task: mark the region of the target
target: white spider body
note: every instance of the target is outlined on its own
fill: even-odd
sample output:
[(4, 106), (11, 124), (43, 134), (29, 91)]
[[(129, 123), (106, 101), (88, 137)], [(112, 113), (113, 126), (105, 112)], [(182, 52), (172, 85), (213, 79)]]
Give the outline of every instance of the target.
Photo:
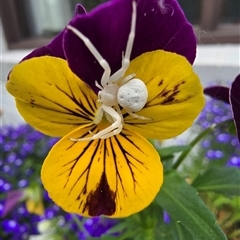
[(136, 112), (142, 109), (145, 105), (147, 101), (148, 96), (148, 92), (146, 87), (144, 83), (139, 79), (134, 78), (123, 85), (118, 89), (117, 96), (118, 104), (124, 108), (133, 112)]
[(130, 57), (134, 41), (136, 24), (136, 2), (133, 0), (132, 5), (133, 10), (132, 15), (131, 28), (127, 43), (125, 54), (123, 54), (122, 67), (112, 75), (110, 67), (106, 60), (101, 55), (88, 38), (75, 28), (71, 26), (67, 26), (67, 28), (77, 35), (85, 44), (88, 49), (92, 53), (104, 70), (101, 80), (101, 86), (96, 80), (95, 84), (100, 90), (98, 93), (98, 100), (101, 104), (101, 108), (96, 118), (96, 123), (100, 122), (104, 112), (108, 121), (110, 118), (111, 125), (90, 137), (77, 139), (69, 138), (73, 141), (88, 141), (96, 139), (104, 139), (120, 133), (123, 127), (124, 122), (121, 110), (119, 106), (123, 107), (128, 114), (135, 118), (146, 120), (151, 120), (151, 119), (140, 116), (134, 113), (142, 109), (147, 102), (148, 92), (146, 86), (142, 80), (135, 78), (135, 73), (129, 75), (125, 77), (124, 76), (130, 64)]

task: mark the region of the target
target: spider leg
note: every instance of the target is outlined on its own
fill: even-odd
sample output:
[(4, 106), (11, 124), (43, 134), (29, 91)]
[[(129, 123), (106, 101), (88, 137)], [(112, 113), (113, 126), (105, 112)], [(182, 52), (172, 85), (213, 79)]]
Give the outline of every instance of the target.
[(111, 137), (120, 133), (122, 128), (118, 128), (109, 133), (104, 135), (105, 136), (101, 137), (101, 139), (105, 139)]
[(123, 123), (124, 122), (123, 118), (119, 105), (116, 106), (117, 112), (120, 116), (121, 118), (121, 125), (119, 127), (112, 131), (106, 134), (102, 137), (101, 138), (101, 139), (105, 139), (114, 135), (116, 135), (120, 133), (122, 129)]
[(109, 65), (105, 59), (102, 56), (99, 52), (94, 46), (90, 40), (89, 38), (88, 38), (78, 30), (74, 27), (69, 25), (66, 27), (73, 32), (75, 34), (83, 41), (86, 46), (96, 59), (102, 67), (104, 70), (104, 72), (101, 79), (101, 84), (104, 88), (107, 85), (109, 78), (111, 74), (111, 70)]
[(116, 107), (118, 113), (121, 117), (121, 121), (123, 125), (124, 121), (122, 113), (120, 108), (118, 104)]
[(103, 105), (102, 107), (104, 111), (110, 115), (115, 121), (110, 126), (96, 134), (97, 135), (101, 134), (101, 136), (98, 136), (99, 138), (104, 139), (115, 135), (121, 132), (123, 126), (122, 123), (122, 115), (120, 110), (120, 113), (117, 112), (111, 107)]
[(122, 131), (122, 121), (121, 117), (113, 108), (103, 105), (102, 107), (105, 112), (107, 113), (115, 120), (111, 125), (95, 134), (92, 137), (75, 139), (76, 138), (69, 138), (69, 140), (74, 141), (89, 141), (97, 139), (104, 139), (115, 135)]
[(132, 16), (130, 33), (129, 35), (125, 53), (123, 56), (122, 63), (122, 67), (112, 75), (109, 79), (109, 83), (114, 83), (121, 79), (124, 75), (129, 66), (130, 62), (130, 57), (132, 49), (135, 36), (136, 22), (136, 16), (137, 18), (136, 9), (136, 3), (134, 0), (132, 3)]
[(119, 85), (122, 85), (126, 83), (135, 77), (137, 75), (134, 73), (132, 74), (131, 74), (127, 76), (121, 80), (121, 84)]
[(95, 82), (95, 86), (102, 90), (103, 90), (103, 88), (96, 80)]
[(135, 118), (143, 120), (153, 120), (149, 118), (147, 118), (143, 116), (138, 115), (132, 112), (131, 110), (124, 108), (128, 114), (134, 118)]

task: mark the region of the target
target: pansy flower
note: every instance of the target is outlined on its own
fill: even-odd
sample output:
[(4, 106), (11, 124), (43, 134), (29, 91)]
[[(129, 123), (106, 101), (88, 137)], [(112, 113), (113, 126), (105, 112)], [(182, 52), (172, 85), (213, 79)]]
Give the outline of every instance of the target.
[(60, 141), (52, 148), (44, 162), (41, 173), (43, 183), (53, 201), (67, 211), (86, 216), (94, 216), (105, 215), (111, 217), (124, 217), (137, 212), (149, 205), (159, 191), (163, 181), (163, 170), (159, 155), (147, 139), (167, 139), (177, 136), (190, 127), (204, 105), (203, 91), (199, 80), (192, 67), (196, 52), (196, 42), (192, 27), (186, 20), (176, 0), (138, 0), (134, 1), (124, 0), (112, 0), (97, 7), (88, 13), (77, 14), (62, 33), (57, 36), (49, 45), (34, 51), (11, 71), (7, 85), (8, 91), (15, 97), (17, 108), (26, 121), (38, 130), (48, 135), (62, 137)]
[(237, 135), (240, 143), (240, 74), (239, 74), (232, 83), (230, 88), (223, 86), (214, 86), (208, 87), (204, 89), (204, 93), (209, 96), (210, 96), (215, 99), (221, 100), (226, 103), (230, 104), (231, 106), (233, 117), (234, 122), (236, 127)]

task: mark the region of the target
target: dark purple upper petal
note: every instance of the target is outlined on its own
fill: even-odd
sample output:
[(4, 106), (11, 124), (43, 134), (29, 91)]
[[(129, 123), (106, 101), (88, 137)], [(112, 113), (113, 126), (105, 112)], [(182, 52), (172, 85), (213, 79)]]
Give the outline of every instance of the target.
[(228, 87), (220, 86), (210, 86), (212, 87), (208, 87), (204, 89), (204, 94), (205, 94), (215, 99), (221, 100), (224, 101), (224, 102), (229, 104), (230, 102), (229, 95), (229, 91), (230, 91)]
[(46, 56), (46, 55), (51, 56), (58, 57), (64, 59), (65, 59), (65, 57), (62, 45), (63, 33), (64, 32), (60, 32), (52, 41), (49, 45), (38, 48), (32, 51), (32, 52), (22, 59), (22, 61), (35, 57)]
[[(194, 61), (196, 52), (196, 39), (192, 27), (187, 21), (183, 13), (176, 0), (136, 0), (137, 4), (137, 17), (136, 34), (132, 51), (131, 60), (146, 52), (161, 49), (168, 51), (177, 53), (186, 57), (191, 64)], [(87, 15), (81, 15), (71, 21), (70, 24), (88, 37), (96, 48), (109, 64), (113, 73), (121, 67), (122, 54), (125, 50), (130, 29), (132, 13), (132, 0), (113, 0), (98, 6)], [(66, 30), (63, 44), (66, 58), (72, 71), (89, 84), (95, 90), (95, 80), (100, 80), (103, 70), (99, 64), (80, 39), (69, 30)]]
[(237, 133), (239, 141), (240, 143), (240, 73), (236, 78), (232, 84), (230, 91), (230, 102), (233, 114), (234, 121), (236, 126)]
[(77, 4), (75, 8), (75, 11), (74, 16), (85, 14), (87, 14), (87, 12), (84, 7), (80, 4)]
[[(57, 57), (64, 59), (65, 59), (65, 57), (63, 49), (63, 44), (62, 46), (63, 40), (63, 35), (64, 31), (62, 31), (46, 46), (41, 47), (34, 50), (32, 52), (22, 59), (22, 61), (25, 60), (35, 57), (45, 56), (47, 55)], [(74, 16), (73, 19), (80, 15), (86, 14), (87, 13), (85, 9), (81, 4), (77, 4), (75, 8)]]

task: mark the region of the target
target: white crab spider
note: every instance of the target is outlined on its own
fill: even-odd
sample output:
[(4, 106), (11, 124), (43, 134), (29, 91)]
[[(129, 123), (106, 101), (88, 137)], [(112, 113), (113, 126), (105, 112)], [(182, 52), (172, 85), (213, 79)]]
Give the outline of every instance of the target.
[(133, 45), (135, 35), (136, 21), (136, 3), (134, 0), (132, 3), (132, 16), (130, 33), (128, 39), (125, 54), (123, 54), (122, 67), (111, 76), (111, 70), (109, 65), (105, 59), (101, 55), (88, 38), (75, 28), (69, 25), (66, 27), (74, 33), (84, 42), (86, 46), (89, 50), (94, 56), (104, 70), (101, 80), (101, 86), (96, 80), (95, 84), (100, 90), (98, 93), (98, 101), (102, 103), (99, 115), (101, 120), (104, 112), (108, 120), (110, 116), (113, 122), (111, 125), (90, 137), (86, 138), (82, 138), (78, 139), (70, 138), (70, 140), (75, 141), (88, 141), (100, 138), (100, 139), (104, 139), (115, 135), (121, 132), (123, 125), (123, 117), (119, 105), (125, 109), (128, 114), (135, 118), (146, 120), (151, 120), (149, 119), (138, 115), (134, 113), (142, 109), (145, 105), (147, 101), (148, 95), (148, 91), (145, 84), (141, 80), (136, 78), (134, 73), (124, 78), (123, 77), (130, 64), (130, 57)]

